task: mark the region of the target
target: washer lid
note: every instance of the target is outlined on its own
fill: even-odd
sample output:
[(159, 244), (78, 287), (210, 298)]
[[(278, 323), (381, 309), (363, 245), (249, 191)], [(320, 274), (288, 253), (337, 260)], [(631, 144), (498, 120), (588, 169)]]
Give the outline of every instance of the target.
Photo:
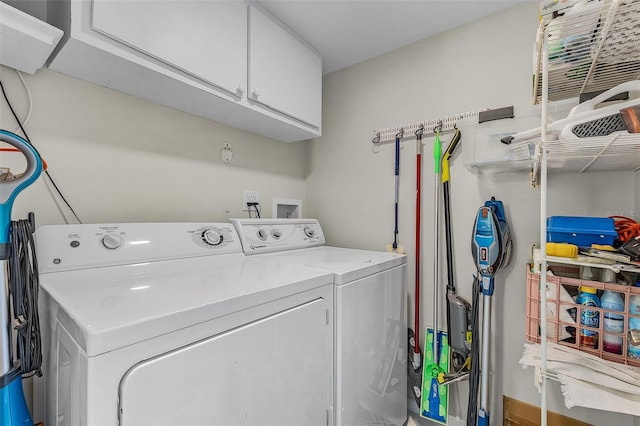
[(339, 285), (363, 278), (386, 270), (402, 264), (406, 264), (407, 260), (405, 255), (393, 253), (362, 250), (325, 246), (267, 255), (272, 258), (287, 258), (296, 264), (333, 273), (335, 284)]
[(332, 276), (327, 272), (281, 262), (266, 262), (258, 257), (247, 258), (241, 253), (222, 255), (51, 273), (41, 275), (41, 299), (89, 357), (129, 345), (303, 291), (332, 283)]

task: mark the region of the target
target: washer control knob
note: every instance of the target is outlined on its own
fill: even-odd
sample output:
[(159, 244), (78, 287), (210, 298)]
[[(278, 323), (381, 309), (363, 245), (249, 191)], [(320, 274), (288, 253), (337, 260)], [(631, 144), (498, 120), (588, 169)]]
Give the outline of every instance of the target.
[(276, 228), (271, 231), (271, 234), (274, 239), (280, 239), (281, 235), (282, 237), (282, 232), (281, 230)]
[(266, 241), (268, 235), (267, 231), (262, 228), (259, 228), (257, 232), (257, 237), (262, 241)]
[(224, 238), (223, 236), (217, 229), (213, 228), (214, 229), (207, 229), (202, 232), (201, 236), (204, 243), (208, 245), (215, 246), (219, 245), (223, 242)]
[(102, 237), (100, 241), (103, 247), (110, 250), (114, 250), (117, 249), (122, 246), (123, 242), (123, 240), (120, 236), (112, 234), (107, 234)]
[(309, 237), (313, 237), (315, 234), (315, 228), (314, 228), (311, 226), (305, 226), (304, 229), (305, 234)]

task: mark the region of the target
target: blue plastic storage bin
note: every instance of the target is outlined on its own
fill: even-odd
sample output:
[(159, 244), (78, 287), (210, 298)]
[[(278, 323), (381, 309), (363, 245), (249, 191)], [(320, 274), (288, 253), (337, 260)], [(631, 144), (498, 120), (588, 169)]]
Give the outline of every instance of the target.
[(593, 244), (612, 245), (618, 235), (615, 229), (613, 218), (593, 217), (553, 216), (547, 219), (547, 242), (570, 243), (582, 247), (589, 247)]

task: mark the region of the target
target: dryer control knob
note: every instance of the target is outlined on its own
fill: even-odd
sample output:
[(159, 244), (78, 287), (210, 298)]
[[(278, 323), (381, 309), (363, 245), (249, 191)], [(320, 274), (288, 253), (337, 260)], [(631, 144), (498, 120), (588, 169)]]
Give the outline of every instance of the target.
[(282, 235), (282, 231), (279, 229), (273, 229), (271, 232), (272, 237), (275, 239), (279, 239)]
[(268, 235), (267, 231), (261, 228), (257, 230), (257, 237), (262, 241), (266, 241)]
[(107, 248), (105, 249), (113, 250), (117, 249), (122, 246), (123, 242), (123, 240), (120, 236), (112, 234), (107, 234), (102, 237), (100, 241), (103, 247)]
[(305, 234), (309, 237), (313, 237), (315, 234), (315, 229), (311, 226), (305, 226), (304, 229)]
[(208, 245), (215, 246), (219, 245), (223, 242), (224, 238), (222, 234), (215, 229), (206, 229), (201, 234), (203, 242)]

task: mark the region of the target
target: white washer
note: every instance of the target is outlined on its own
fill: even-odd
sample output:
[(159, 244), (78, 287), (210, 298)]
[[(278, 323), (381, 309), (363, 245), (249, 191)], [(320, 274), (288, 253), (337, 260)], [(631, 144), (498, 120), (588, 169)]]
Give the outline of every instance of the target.
[(324, 234), (318, 221), (313, 219), (231, 219), (239, 234), (245, 254), (278, 263), (285, 262), (332, 273), (335, 287), (335, 379), (334, 384), (336, 425), (403, 425), (407, 419), (407, 328), (405, 308), (406, 300), (406, 256), (392, 253), (358, 250), (325, 246)]
[(229, 224), (171, 224), (58, 225), (40, 227), (36, 233), (40, 278), (40, 306), (44, 351), (43, 378), (36, 381), (35, 418), (44, 420), (47, 425), (323, 425), (332, 424), (333, 383), (333, 283), (329, 273), (285, 263), (274, 263), (244, 256), (234, 227)]

